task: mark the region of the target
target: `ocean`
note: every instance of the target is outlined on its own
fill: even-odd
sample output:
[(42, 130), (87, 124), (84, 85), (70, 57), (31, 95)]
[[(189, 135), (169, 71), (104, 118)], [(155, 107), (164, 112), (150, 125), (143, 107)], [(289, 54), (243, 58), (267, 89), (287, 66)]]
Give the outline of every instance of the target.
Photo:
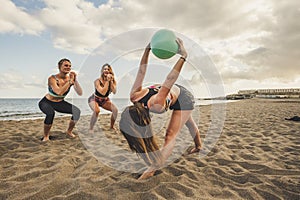
[[(44, 118), (45, 116), (40, 110), (38, 106), (38, 102), (40, 101), (40, 98), (0, 98), (0, 121), (9, 120), (20, 120), (33, 119)], [(79, 107), (81, 111), (81, 115), (91, 115), (92, 112), (89, 106), (88, 107), (87, 99), (79, 98), (74, 99), (67, 99), (65, 100)], [(117, 106), (120, 112), (128, 105), (132, 103), (127, 99), (117, 99), (112, 98), (113, 103)], [(208, 100), (196, 100), (196, 105), (208, 105), (214, 103), (223, 103), (228, 101), (220, 100), (216, 101)], [(56, 116), (68, 116), (68, 114), (65, 114), (56, 112)], [(111, 112), (101, 109), (100, 114), (106, 114)]]

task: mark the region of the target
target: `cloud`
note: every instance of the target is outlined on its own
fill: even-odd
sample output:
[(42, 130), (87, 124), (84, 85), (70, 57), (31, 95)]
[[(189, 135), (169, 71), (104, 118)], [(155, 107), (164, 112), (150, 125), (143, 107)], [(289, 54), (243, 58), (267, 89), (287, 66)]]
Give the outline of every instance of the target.
[(21, 8), (15, 6), (11, 1), (5, 0), (0, 0), (0, 4), (2, 8), (0, 14), (0, 33), (11, 33), (22, 34), (39, 35), (43, 30), (44, 32), (45, 28), (44, 24), (40, 22), (40, 21), (33, 16), (31, 15)]
[[(90, 19), (103, 28), (103, 35), (106, 37), (117, 34), (130, 29), (148, 27), (165, 27), (170, 28), (189, 36), (193, 39), (200, 42), (205, 41), (204, 48), (212, 47), (211, 52), (207, 52), (220, 58), (220, 72), (226, 72), (221, 74), (225, 82), (231, 82), (239, 79), (254, 80), (261, 80), (275, 78), (284, 80), (297, 78), (296, 69), (300, 65), (299, 54), (300, 32), (298, 20), (300, 18), (299, 13), (299, 5), (298, 1), (277, 2), (268, 0), (264, 1), (259, 0), (248, 2), (242, 4), (237, 1), (222, 3), (218, 1), (194, 1), (187, 3), (183, 1), (161, 1), (155, 0), (146, 2), (134, 1), (121, 1), (116, 5), (112, 1), (105, 5), (99, 7), (90, 12)], [(229, 65), (233, 59), (237, 64), (233, 66)], [(214, 46), (209, 46), (212, 44), (217, 44)], [(129, 38), (128, 43), (132, 42)]]
[(30, 88), (34, 87), (35, 88), (41, 88), (45, 89), (47, 84), (47, 82), (40, 77), (34, 76), (36, 75), (31, 75), (30, 79), (28, 79), (28, 80), (24, 82), (24, 85), (27, 89), (27, 87)]
[(11, 69), (5, 72), (1, 73), (0, 80), (0, 89), (4, 89), (8, 88), (12, 89), (17, 88), (23, 88), (24, 86), (23, 81), (24, 79), (22, 75), (16, 70)]
[[(245, 16), (241, 15), (239, 20), (236, 20), (237, 24), (233, 35), (229, 35), (221, 40), (215, 39), (212, 43), (206, 42), (205, 44), (206, 48), (212, 57), (218, 67), (225, 82), (229, 83), (234, 81), (243, 80), (256, 80), (261, 81), (270, 79), (284, 82), (298, 79), (300, 74), (294, 73), (299, 69), (300, 63), (300, 49), (298, 48), (300, 44), (300, 25), (298, 22), (300, 15), (300, 5), (299, 1), (288, 1), (279, 3), (276, 1), (265, 1), (261, 8), (258, 4), (256, 8), (248, 8), (252, 11), (245, 14)], [(220, 31), (221, 35), (226, 36), (221, 29)], [(248, 26), (240, 25), (241, 21)], [(244, 31), (237, 31), (243, 29), (240, 29), (244, 27)], [(259, 0), (256, 3), (261, 3)]]
[(55, 47), (58, 48), (84, 54), (88, 53), (93, 49), (98, 46), (101, 42), (101, 27), (95, 25), (95, 24), (88, 16), (88, 11), (95, 9), (92, 3), (86, 2), (81, 0), (71, 1), (45, 0), (46, 7), (41, 10), (38, 14), (38, 16), (43, 23), (47, 26), (51, 34), (52, 39)]
[[(263, 36), (254, 42), (259, 43), (260, 47), (251, 50), (244, 54), (234, 56), (239, 59), (244, 63), (251, 66), (251, 74), (257, 74), (252, 78), (260, 80), (271, 78), (275, 78), (283, 81), (288, 80), (295, 79), (300, 76), (295, 72), (299, 70), (300, 62), (300, 51), (299, 47), (300, 43), (300, 25), (298, 21), (300, 17), (300, 13), (299, 9), (300, 3), (290, 1), (286, 2), (282, 2), (278, 4), (274, 2), (273, 7), (273, 18), (276, 19), (268, 24), (266, 22), (262, 30), (269, 32), (271, 34)], [(249, 77), (251, 76), (249, 72)]]
[[(30, 13), (25, 10), (15, 6), (12, 2), (5, 0), (0, 0), (1, 5), (6, 8), (0, 14), (0, 31), (5, 33), (9, 32), (29, 34), (39, 34), (46, 31), (50, 33), (54, 47), (82, 54), (89, 54), (105, 40), (124, 32), (147, 27), (164, 27), (172, 29), (187, 36), (201, 45), (214, 61), (224, 81), (228, 83), (240, 80), (258, 80), (273, 79), (285, 81), (300, 78), (296, 72), (300, 65), (300, 24), (298, 20), (300, 16), (300, 4), (298, 0), (292, 0), (279, 2), (274, 0), (257, 0), (245, 2), (235, 1), (221, 1), (217, 0), (205, 1), (184, 1), (164, 0), (143, 1), (133, 0), (127, 1), (123, 0), (117, 1), (110, 0), (106, 3), (97, 6), (86, 0), (45, 0), (43, 8)], [(140, 38), (127, 38), (129, 40), (120, 45), (126, 47)]]
[(0, 82), (0, 90), (5, 89), (29, 89), (33, 87), (38, 88), (45, 88), (47, 83), (40, 77), (38, 77), (34, 75), (30, 75), (30, 77), (26, 78), (26, 75), (22, 74), (18, 69), (12, 68), (2, 72), (1, 71)]

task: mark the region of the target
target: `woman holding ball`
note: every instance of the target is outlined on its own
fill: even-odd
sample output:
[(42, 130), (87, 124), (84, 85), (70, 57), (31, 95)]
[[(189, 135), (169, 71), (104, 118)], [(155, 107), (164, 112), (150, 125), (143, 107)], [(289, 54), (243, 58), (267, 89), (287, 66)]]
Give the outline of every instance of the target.
[(50, 129), (51, 129), (55, 114), (55, 111), (59, 112), (64, 113), (72, 114), (72, 117), (69, 123), (69, 126), (66, 132), (68, 136), (72, 138), (76, 137), (72, 132), (72, 131), (80, 117), (80, 110), (75, 106), (65, 101), (64, 99), (70, 90), (72, 86), (78, 95), (82, 96), (82, 89), (77, 79), (77, 74), (71, 70), (71, 61), (65, 58), (59, 61), (58, 64), (59, 74), (51, 75), (48, 79), (48, 92), (45, 96), (39, 103), (39, 107), (42, 112), (46, 114), (46, 117), (44, 121), (44, 136), (42, 141), (48, 141), (50, 138)]
[[(130, 148), (141, 156), (149, 167), (142, 175), (139, 179), (145, 179), (154, 175), (155, 171), (160, 168), (171, 154), (175, 145), (176, 137), (183, 126), (186, 125), (194, 140), (195, 146), (189, 153), (194, 153), (199, 152), (202, 146), (198, 128), (191, 115), (194, 108), (194, 96), (185, 88), (175, 83), (178, 78), (187, 57), (187, 53), (181, 39), (177, 38), (176, 42), (177, 42), (179, 48), (178, 53), (180, 57), (162, 84), (157, 84), (146, 88), (142, 88), (144, 78), (146, 74), (150, 49), (150, 43), (145, 49), (141, 59), (139, 69), (134, 83), (131, 90), (130, 98), (134, 105), (128, 106), (122, 113), (120, 121), (120, 129), (127, 141)], [(165, 136), (163, 147), (160, 149), (155, 141), (152, 131), (151, 124), (150, 112), (158, 113), (162, 113), (169, 109), (173, 111), (172, 112)]]
[(99, 78), (98, 78), (94, 81), (95, 93), (94, 93), (89, 97), (88, 101), (89, 105), (93, 112), (90, 122), (90, 127), (88, 132), (93, 133), (93, 129), (96, 122), (98, 118), (98, 116), (100, 112), (100, 107), (104, 108), (104, 109), (112, 112), (110, 124), (110, 128), (114, 130), (114, 127), (115, 121), (117, 117), (118, 111), (117, 107), (112, 103), (108, 96), (112, 93), (115, 94), (116, 92), (117, 83), (114, 77), (114, 74), (112, 68), (109, 64), (104, 64), (101, 69), (101, 74)]

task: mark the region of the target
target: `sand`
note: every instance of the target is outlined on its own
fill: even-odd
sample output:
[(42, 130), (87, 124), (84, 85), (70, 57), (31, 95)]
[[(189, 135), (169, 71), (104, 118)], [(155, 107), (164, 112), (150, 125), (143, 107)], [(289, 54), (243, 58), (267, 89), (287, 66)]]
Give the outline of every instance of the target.
[[(81, 118), (74, 131), (79, 137), (72, 139), (67, 137), (64, 133), (69, 119), (64, 117), (55, 119), (51, 133), (53, 140), (46, 143), (40, 141), (42, 134), (43, 120), (5, 121), (0, 121), (0, 174), (1, 178), (0, 189), (0, 199), (121, 199), (300, 199), (300, 123), (283, 119), (296, 115), (300, 116), (300, 100), (283, 100), (249, 99), (227, 104), (225, 122), (222, 132), (215, 145), (207, 155), (202, 157), (196, 154), (181, 156), (168, 166), (157, 171), (154, 177), (143, 181), (136, 180), (141, 173), (119, 171), (105, 164), (90, 152), (81, 138), (86, 134), (84, 129), (89, 120), (89, 116)], [(109, 141), (124, 150), (128, 151), (128, 147), (119, 130), (113, 131), (109, 130), (109, 115), (103, 115), (98, 119), (96, 133), (100, 128)], [(203, 141), (208, 137), (207, 131), (211, 125), (211, 106), (201, 106), (199, 127)], [(113, 155), (124, 163), (127, 158), (118, 151)], [(87, 136), (85, 140), (97, 143), (100, 139)], [(191, 148), (193, 144), (191, 137), (185, 137)], [(178, 140), (179, 145), (183, 140)]]

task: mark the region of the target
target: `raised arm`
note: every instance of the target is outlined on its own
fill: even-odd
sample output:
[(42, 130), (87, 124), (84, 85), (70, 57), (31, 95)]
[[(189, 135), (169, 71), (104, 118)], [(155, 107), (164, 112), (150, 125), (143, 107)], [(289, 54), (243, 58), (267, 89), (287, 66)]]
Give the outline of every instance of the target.
[(157, 98), (160, 99), (165, 99), (170, 91), (171, 88), (174, 84), (178, 78), (181, 71), (184, 63), (187, 57), (187, 53), (185, 47), (183, 46), (183, 42), (181, 39), (177, 38), (176, 42), (178, 43), (179, 47), (179, 49), (178, 54), (181, 55), (181, 56), (174, 66), (170, 72), (167, 76), (165, 80), (162, 85), (162, 87), (159, 91), (157, 95)]
[(148, 44), (144, 51), (143, 55), (141, 59), (139, 69), (137, 73), (135, 81), (131, 89), (130, 95), (130, 99), (134, 99), (138, 92), (142, 90), (142, 86), (144, 78), (146, 73), (148, 62), (149, 54), (151, 49), (150, 48), (150, 44)]
[(70, 72), (70, 82), (73, 84), (74, 88), (74, 89), (79, 96), (81, 96), (83, 93), (83, 91), (77, 79), (77, 74), (74, 72)]
[(78, 81), (76, 79), (73, 86), (74, 86), (74, 89), (79, 96), (82, 96), (83, 92), (83, 91)]
[(111, 75), (108, 79), (110, 82), (110, 91), (114, 94), (116, 94), (117, 87), (117, 83), (113, 75)]

